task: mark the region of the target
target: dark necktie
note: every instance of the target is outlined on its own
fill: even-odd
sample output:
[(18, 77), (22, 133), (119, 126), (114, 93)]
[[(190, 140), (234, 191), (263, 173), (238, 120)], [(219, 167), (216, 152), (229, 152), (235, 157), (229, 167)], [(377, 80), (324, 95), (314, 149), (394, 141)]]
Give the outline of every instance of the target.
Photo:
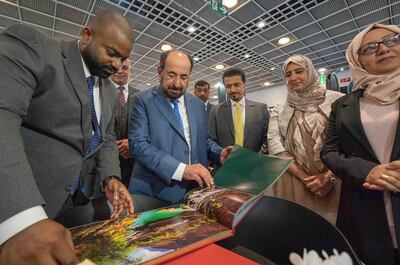
[(171, 99), (170, 101), (173, 105), (173, 110), (178, 122), (178, 123), (182, 129), (183, 131), (184, 129), (183, 124), (179, 110), (179, 104), (178, 106), (179, 102), (178, 99)]
[(90, 108), (91, 114), (91, 121), (93, 133), (89, 147), (86, 151), (86, 155), (90, 153), (94, 150), (102, 143), (102, 139), (100, 127), (97, 118), (94, 103), (94, 99), (93, 92), (94, 88), (95, 80), (94, 76), (89, 76), (87, 79), (87, 83), (89, 91)]
[(122, 86), (120, 86), (119, 88), (118, 86), (119, 101), (121, 106), (125, 104), (126, 98), (125, 100), (124, 89), (126, 89)]

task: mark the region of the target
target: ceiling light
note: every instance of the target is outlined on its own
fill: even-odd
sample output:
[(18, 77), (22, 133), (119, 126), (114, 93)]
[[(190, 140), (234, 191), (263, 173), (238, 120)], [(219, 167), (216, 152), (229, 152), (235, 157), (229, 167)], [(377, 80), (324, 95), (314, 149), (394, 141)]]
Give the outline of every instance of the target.
[(259, 28), (262, 28), (266, 26), (266, 23), (264, 21), (260, 21), (255, 25)]
[(327, 69), (325, 68), (321, 68), (317, 70), (319, 71), (318, 72), (322, 73), (327, 71)]
[(239, 0), (222, 0), (222, 4), (226, 7), (228, 8), (232, 8), (237, 5), (238, 1)]
[(214, 67), (218, 70), (220, 70), (226, 68), (223, 66), (225, 65), (219, 64)]
[(269, 82), (264, 82), (263, 85), (265, 86), (269, 86), (273, 83)]
[(279, 39), (278, 42), (279, 45), (283, 45), (287, 44), (292, 40), (288, 37), (283, 37)]
[(249, 54), (245, 54), (244, 57), (245, 58), (249, 58), (251, 56)]
[(276, 67), (271, 67), (270, 70), (272, 71), (276, 70)]
[(194, 57), (193, 60), (195, 61), (199, 61), (201, 59), (198, 57)]
[(196, 31), (196, 28), (193, 26), (189, 26), (187, 29), (188, 32), (192, 33)]
[(211, 98), (215, 99), (218, 99), (218, 96), (214, 96)]
[(164, 52), (171, 50), (172, 50), (172, 49), (171, 45), (167, 44), (164, 44), (161, 46), (161, 50)]
[(150, 84), (152, 83), (147, 83), (148, 86), (152, 85)]
[(344, 71), (344, 70), (343, 66), (341, 69), (340, 67), (340, 71)]

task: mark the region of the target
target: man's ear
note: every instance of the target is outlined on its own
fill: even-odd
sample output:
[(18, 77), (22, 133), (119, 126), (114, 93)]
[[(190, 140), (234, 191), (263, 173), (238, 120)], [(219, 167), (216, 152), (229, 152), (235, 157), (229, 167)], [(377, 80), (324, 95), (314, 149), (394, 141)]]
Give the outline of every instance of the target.
[(161, 76), (162, 69), (159, 65), (157, 68), (157, 72), (159, 77)]
[(80, 38), (80, 43), (84, 46), (85, 46), (90, 42), (93, 37), (93, 33), (91, 29), (87, 27), (86, 27), (84, 28), (83, 28)]

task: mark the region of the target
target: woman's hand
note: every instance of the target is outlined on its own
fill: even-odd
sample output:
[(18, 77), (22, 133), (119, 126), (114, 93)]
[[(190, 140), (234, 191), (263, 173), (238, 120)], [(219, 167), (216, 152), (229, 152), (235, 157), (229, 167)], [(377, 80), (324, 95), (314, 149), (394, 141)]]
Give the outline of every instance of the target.
[(331, 189), (335, 183), (335, 181), (332, 181), (333, 175), (329, 170), (328, 172), (322, 173), (317, 174), (306, 178), (304, 179), (306, 187), (314, 194), (319, 197), (324, 197)]
[(387, 164), (382, 164), (375, 167), (369, 172), (363, 185), (363, 187), (369, 190), (385, 191), (398, 192), (400, 191), (400, 161), (398, 160)]

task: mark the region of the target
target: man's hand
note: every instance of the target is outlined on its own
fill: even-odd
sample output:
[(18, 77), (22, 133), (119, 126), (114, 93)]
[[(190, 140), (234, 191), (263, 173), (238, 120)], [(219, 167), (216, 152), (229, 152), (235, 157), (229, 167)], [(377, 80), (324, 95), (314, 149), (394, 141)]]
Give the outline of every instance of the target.
[(114, 208), (114, 212), (112, 213), (111, 218), (115, 218), (119, 216), (125, 210), (130, 214), (134, 214), (134, 208), (132, 199), (129, 192), (123, 183), (114, 178), (109, 181), (108, 181), (104, 191), (107, 198), (110, 202)]
[(233, 148), (233, 146), (229, 146), (225, 148), (221, 151), (220, 160), (221, 165), (223, 165), (225, 161), (229, 155)]
[(128, 139), (121, 139), (123, 140), (118, 140), (117, 143), (120, 156), (124, 158), (124, 159), (128, 159), (132, 157), (130, 152), (129, 150), (129, 146)]
[(186, 165), (185, 168), (182, 179), (187, 180), (193, 180), (197, 182), (200, 187), (203, 187), (204, 182), (207, 187), (211, 187), (214, 183), (213, 179), (210, 173), (203, 165), (199, 164), (193, 164), (191, 165)]
[(375, 167), (369, 172), (363, 185), (364, 188), (372, 190), (384, 191), (399, 192), (400, 190), (400, 161), (394, 161), (388, 164), (382, 164)]
[(6, 241), (3, 246), (0, 252), (0, 265), (19, 265), (23, 264), (34, 265), (54, 265), (58, 264), (65, 265), (74, 265), (78, 263), (77, 257), (75, 256), (73, 243), (71, 233), (60, 224), (51, 220), (47, 219), (38, 222), (21, 231)]

